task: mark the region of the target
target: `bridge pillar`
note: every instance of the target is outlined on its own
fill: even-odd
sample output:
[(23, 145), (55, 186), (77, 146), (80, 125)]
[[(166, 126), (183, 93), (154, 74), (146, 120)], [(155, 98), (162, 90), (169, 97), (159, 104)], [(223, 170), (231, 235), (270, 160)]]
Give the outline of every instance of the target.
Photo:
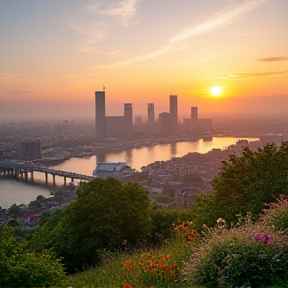
[(29, 172), (31, 173), (31, 181), (33, 181), (33, 171)]
[(25, 180), (28, 181), (28, 173), (29, 172), (25, 171)]
[(74, 182), (74, 178), (71, 177), (71, 182)]
[(48, 184), (48, 174), (49, 173), (45, 172), (45, 183)]
[(66, 186), (66, 176), (64, 176), (64, 186)]
[(53, 176), (53, 185), (56, 186), (55, 175), (54, 173)]

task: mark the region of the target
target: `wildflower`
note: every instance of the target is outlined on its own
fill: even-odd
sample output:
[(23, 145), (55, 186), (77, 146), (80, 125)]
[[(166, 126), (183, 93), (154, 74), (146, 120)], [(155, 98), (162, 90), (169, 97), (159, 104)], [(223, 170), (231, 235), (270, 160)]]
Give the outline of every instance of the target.
[(254, 240), (258, 242), (260, 241), (267, 244), (271, 244), (273, 243), (273, 239), (272, 236), (269, 235), (265, 233), (259, 233), (254, 235)]
[(159, 268), (163, 271), (167, 270), (167, 265), (163, 264), (159, 264)]
[(133, 286), (131, 284), (127, 283), (123, 283), (122, 287), (120, 288), (133, 288)]
[(124, 266), (126, 269), (133, 268), (133, 262), (129, 261), (125, 261), (124, 264)]
[(197, 234), (196, 231), (194, 231), (190, 232), (187, 236), (187, 241), (191, 241), (195, 238)]
[(170, 259), (170, 255), (165, 255), (161, 257), (161, 262), (165, 262), (163, 261), (168, 260)]

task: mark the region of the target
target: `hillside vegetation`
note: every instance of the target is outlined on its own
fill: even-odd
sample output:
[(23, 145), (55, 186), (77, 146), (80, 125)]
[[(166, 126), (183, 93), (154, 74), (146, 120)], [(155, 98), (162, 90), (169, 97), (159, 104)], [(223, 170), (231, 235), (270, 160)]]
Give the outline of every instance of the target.
[[(114, 178), (93, 180), (77, 189), (77, 200), (65, 208), (44, 216), (34, 234), (25, 240), (14, 236), (11, 229), (6, 226), (1, 227), (0, 268), (6, 276), (1, 277), (1, 287), (120, 287), (124, 288), (157, 287), (249, 287), (287, 287), (288, 279), (288, 142), (278, 147), (271, 143), (256, 151), (245, 148), (241, 157), (231, 155), (229, 161), (225, 162), (220, 172), (212, 182), (213, 194), (199, 196), (194, 206), (185, 210), (172, 210), (161, 208), (153, 208), (146, 192), (141, 186), (135, 183), (124, 184)], [(73, 274), (67, 277), (64, 273)]]

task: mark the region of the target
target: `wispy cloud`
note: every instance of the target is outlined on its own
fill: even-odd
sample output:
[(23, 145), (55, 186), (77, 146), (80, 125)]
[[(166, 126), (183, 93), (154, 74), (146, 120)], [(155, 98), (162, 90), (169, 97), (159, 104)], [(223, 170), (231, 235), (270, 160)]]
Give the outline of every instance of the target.
[(282, 61), (287, 61), (288, 59), (288, 57), (271, 57), (269, 58), (265, 58), (259, 59), (256, 61), (267, 62)]
[(117, 5), (117, 6), (104, 10), (101, 12), (102, 14), (109, 15), (115, 17), (120, 18), (124, 25), (128, 25), (131, 18), (132, 19), (136, 14), (137, 0), (120, 0)]
[(182, 41), (193, 36), (201, 34), (206, 33), (212, 30), (217, 29), (225, 25), (234, 21), (241, 16), (246, 13), (257, 7), (268, 0), (254, 0), (252, 1), (241, 1), (245, 3), (238, 7), (231, 9), (226, 9), (218, 13), (206, 21), (197, 25), (187, 27), (178, 34), (171, 39), (170, 42), (177, 42)]
[(0, 73), (0, 82), (3, 84), (12, 83), (18, 79), (23, 78), (24, 75), (22, 74), (5, 73), (4, 73)]
[(288, 71), (278, 71), (274, 72), (268, 72), (250, 73), (245, 73), (233, 74), (229, 75), (229, 78), (233, 80), (233, 79), (237, 80), (239, 79), (256, 78), (270, 77), (274, 76), (278, 76), (283, 75), (288, 73)]
[[(218, 29), (223, 26), (235, 21), (245, 14), (259, 6), (269, 0), (252, 0), (254, 1), (247, 0), (243, 0), (241, 5), (233, 8), (226, 9), (214, 15), (204, 22), (189, 26), (184, 29), (179, 33), (170, 39), (166, 45), (146, 54), (140, 55), (127, 60), (110, 65), (105, 67), (113, 67), (117, 66), (128, 65), (140, 62), (155, 58), (174, 49), (174, 45), (183, 41), (201, 34), (207, 33), (213, 30)], [(132, 0), (129, 2), (133, 2)]]
[(241, 73), (231, 74), (226, 76), (213, 78), (205, 79), (202, 80), (204, 81), (218, 80), (221, 81), (233, 81), (249, 79), (262, 78), (271, 77), (280, 76), (288, 74), (288, 70), (284, 71), (265, 72), (246, 73)]

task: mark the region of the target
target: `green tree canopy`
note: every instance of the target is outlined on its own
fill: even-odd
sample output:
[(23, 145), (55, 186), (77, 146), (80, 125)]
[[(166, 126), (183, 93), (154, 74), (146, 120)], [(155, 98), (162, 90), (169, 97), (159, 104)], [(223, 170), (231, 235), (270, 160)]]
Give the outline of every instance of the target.
[(0, 229), (0, 287), (41, 287), (59, 284), (64, 280), (64, 276), (63, 266), (58, 259), (55, 258), (53, 254), (48, 250), (43, 253), (35, 253), (28, 250), (26, 241), (18, 237), (15, 237), (13, 233), (14, 229), (8, 225), (4, 225)]
[[(118, 179), (114, 178), (102, 179), (98, 178), (93, 180), (86, 184), (80, 186), (77, 192), (78, 199), (63, 210), (64, 214), (52, 231), (48, 231), (49, 238), (46, 242), (51, 247), (41, 247), (44, 248), (49, 248), (53, 247), (58, 256), (62, 256), (66, 267), (71, 273), (77, 269), (81, 269), (86, 265), (91, 265), (97, 261), (97, 250), (103, 249), (110, 250), (121, 249), (123, 241), (129, 245), (135, 245), (138, 241), (149, 238), (151, 233), (150, 202), (146, 190), (136, 183), (132, 183), (122, 184)], [(38, 232), (45, 235), (45, 226), (48, 230), (52, 228), (48, 220)], [(39, 238), (35, 232), (35, 239)]]
[(219, 217), (223, 217), (230, 226), (230, 221), (236, 222), (238, 214), (246, 215), (247, 212), (251, 212), (256, 218), (265, 207), (265, 203), (274, 202), (280, 194), (288, 194), (288, 142), (284, 142), (279, 148), (274, 144), (268, 144), (256, 151), (254, 151), (248, 148), (244, 148), (241, 156), (230, 155), (229, 161), (223, 162), (223, 166), (218, 175), (213, 179), (212, 183), (213, 191), (212, 195), (200, 197), (193, 208), (196, 219), (194, 223), (201, 224), (213, 225)]

